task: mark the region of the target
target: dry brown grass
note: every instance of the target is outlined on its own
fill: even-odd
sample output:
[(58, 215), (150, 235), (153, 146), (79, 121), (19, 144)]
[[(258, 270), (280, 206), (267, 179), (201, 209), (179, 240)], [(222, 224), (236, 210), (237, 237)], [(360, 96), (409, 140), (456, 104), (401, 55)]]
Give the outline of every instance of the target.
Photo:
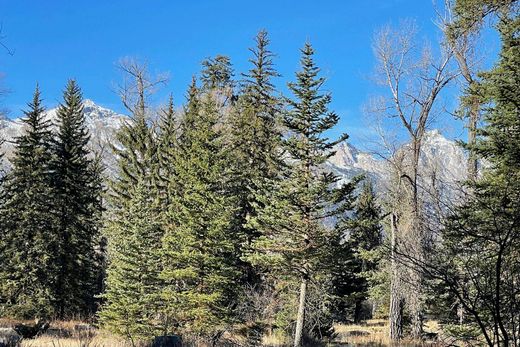
[(341, 324), (336, 324), (334, 328), (337, 335), (335, 342), (342, 344), (363, 345), (371, 345), (382, 346), (389, 345), (390, 341), (388, 335), (388, 326), (384, 320), (371, 320), (363, 324), (353, 324), (349, 325)]
[(97, 335), (92, 338), (87, 339), (83, 338), (77, 338), (73, 337), (69, 338), (58, 338), (44, 335), (34, 339), (22, 341), (21, 347), (126, 347), (130, 346), (125, 342), (113, 336), (107, 336)]
[[(84, 322), (78, 321), (56, 321), (51, 324), (51, 329), (58, 329), (64, 332), (66, 336), (49, 336), (47, 333), (35, 339), (22, 341), (22, 347), (126, 347), (131, 346), (126, 341), (102, 330), (75, 331), (74, 327), (79, 324), (84, 324)], [(367, 347), (386, 346), (392, 346), (388, 336), (388, 323), (384, 320), (370, 320), (361, 324), (339, 324), (335, 325), (335, 331), (337, 335), (330, 345), (338, 346), (363, 346)], [(291, 342), (281, 336), (273, 334), (264, 336), (262, 345), (275, 347), (280, 346), (287, 346)], [(418, 346), (435, 346), (438, 344), (407, 340), (399, 342), (399, 346), (417, 347)], [(431, 332), (438, 332), (440, 328), (436, 322), (432, 321), (426, 323), (426, 331)], [(0, 326), (11, 326), (21, 322), (9, 320), (0, 319)], [(235, 341), (235, 343), (240, 343), (240, 341)], [(33, 323), (29, 321), (27, 323)]]
[[(76, 331), (74, 326), (86, 324), (85, 322), (76, 320), (68, 321), (55, 321), (51, 323), (49, 330), (54, 332), (54, 335), (46, 333), (34, 339), (27, 339), (22, 341), (21, 347), (127, 347), (128, 345), (125, 341), (109, 333), (96, 329)], [(0, 327), (11, 327), (17, 324), (35, 324), (32, 320), (25, 321), (0, 318)]]
[[(389, 328), (387, 320), (375, 319), (361, 324), (352, 324), (348, 325), (342, 324), (336, 324), (334, 328), (337, 336), (333, 344), (348, 346), (364, 346), (368, 347), (383, 346), (392, 346), (392, 343), (389, 337)], [(418, 347), (419, 346), (438, 346), (442, 345), (434, 342), (429, 342), (409, 340), (404, 340), (399, 342), (398, 346)], [(439, 324), (434, 321), (426, 322), (425, 331), (438, 333), (440, 329)]]

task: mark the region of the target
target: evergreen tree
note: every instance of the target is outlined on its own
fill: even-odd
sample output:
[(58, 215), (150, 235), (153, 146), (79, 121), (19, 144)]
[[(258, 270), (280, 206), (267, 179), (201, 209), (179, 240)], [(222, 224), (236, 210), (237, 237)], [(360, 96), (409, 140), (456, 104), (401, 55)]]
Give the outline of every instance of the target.
[(217, 57), (205, 59), (202, 63), (203, 68), (201, 77), (202, 85), (202, 90), (213, 90), (220, 89), (220, 90), (234, 87), (234, 83), (232, 79), (234, 75), (230, 59), (229, 57), (220, 55), (215, 56)]
[(236, 100), (235, 89), (234, 73), (232, 65), (228, 56), (217, 55), (216, 57), (207, 59), (202, 62), (202, 68), (201, 79), (202, 85), (200, 89), (200, 93), (211, 95), (223, 120), (228, 116), (231, 111), (230, 109), (234, 104)]
[[(343, 222), (347, 239), (340, 247), (340, 252), (335, 263), (337, 267), (333, 273), (333, 280), (334, 294), (339, 300), (336, 310), (339, 319), (346, 319), (345, 313), (351, 313), (355, 322), (362, 320), (362, 303), (369, 298), (369, 283), (368, 279), (377, 269), (377, 261), (378, 251), (382, 243), (381, 209), (378, 205), (371, 181), (365, 181), (354, 205), (352, 216), (346, 217)], [(349, 312), (351, 308), (354, 312)]]
[(147, 120), (146, 109), (146, 94), (143, 85), (146, 76), (139, 74), (137, 80), (138, 98), (134, 106), (129, 108), (133, 113), (130, 119), (123, 124), (116, 137), (118, 143), (114, 146), (119, 168), (117, 178), (111, 182), (111, 193), (108, 200), (110, 209), (104, 231), (108, 241), (108, 262), (106, 288), (104, 295), (105, 302), (99, 315), (102, 323), (108, 329), (124, 336), (131, 340), (151, 337), (161, 323), (157, 321), (161, 303), (157, 299), (160, 292), (160, 283), (159, 276), (161, 265), (159, 257), (162, 233), (160, 223), (159, 194), (156, 181), (157, 155), (157, 142)]
[(230, 310), (233, 299), (233, 286), (236, 275), (232, 262), (234, 249), (234, 241), (230, 229), (232, 219), (235, 212), (233, 198), (228, 191), (227, 182), (229, 161), (227, 152), (224, 148), (216, 102), (211, 95), (199, 93), (194, 81), (189, 90), (188, 101), (181, 123), (178, 152), (173, 163), (177, 182), (169, 210), (167, 227), (163, 241), (163, 257), (164, 267), (162, 278), (166, 283), (163, 300), (168, 303), (167, 320), (180, 327), (178, 332), (215, 338), (225, 325), (230, 322), (231, 314)]
[(497, 65), (489, 72), (484, 74), (482, 83), (477, 91), (489, 104), (483, 111), (485, 123), (475, 150), (491, 165), (475, 183), (469, 183), (472, 188), (468, 201), (456, 209), (455, 213), (449, 220), (443, 234), (443, 243), (435, 269), (428, 269), (433, 278), (441, 282), (444, 290), (455, 297), (468, 315), (469, 321), (479, 329), (488, 346), (504, 345), (516, 345), (520, 338), (517, 322), (520, 317), (520, 296), (518, 290), (520, 271), (518, 252), (520, 248), (520, 156), (520, 94), (517, 89), (520, 82), (520, 16), (514, 12), (502, 18), (499, 27), (502, 39), (502, 47)]
[(106, 301), (100, 314), (101, 322), (111, 331), (127, 338), (134, 344), (141, 340), (149, 339), (157, 334), (162, 327), (161, 322), (158, 318), (162, 307), (160, 299), (161, 284), (159, 280), (160, 262), (160, 253), (157, 248), (162, 234), (161, 225), (157, 219), (158, 205), (150, 186), (143, 181), (139, 181), (133, 191), (130, 199), (126, 202), (125, 207), (115, 211), (113, 218), (109, 223), (106, 229), (106, 233), (109, 237), (108, 251), (110, 264), (107, 270), (106, 291), (103, 296)]
[(89, 135), (83, 111), (81, 90), (74, 80), (69, 80), (65, 91), (63, 103), (57, 109), (57, 132), (53, 148), (54, 155), (52, 163), (54, 200), (58, 225), (56, 230), (58, 239), (59, 247), (57, 251), (59, 272), (56, 285), (56, 292), (58, 300), (56, 310), (59, 317), (71, 317), (91, 312), (95, 309), (93, 305), (96, 292), (96, 278), (99, 270), (96, 251), (99, 251), (99, 232), (101, 208), (101, 200), (100, 173), (88, 147)]
[(59, 240), (55, 231), (56, 225), (54, 199), (55, 195), (52, 186), (52, 173), (50, 167), (52, 157), (50, 124), (45, 118), (44, 109), (41, 103), (40, 92), (37, 86), (32, 102), (28, 104), (29, 110), (24, 112), (25, 133), (17, 138), (12, 170), (7, 176), (0, 216), (2, 227), (0, 246), (1, 259), (0, 274), (0, 299), (2, 315), (14, 316), (23, 318), (50, 317), (57, 313), (55, 309), (57, 301), (56, 282), (59, 272), (56, 258), (59, 247)]
[(178, 145), (178, 128), (179, 126), (177, 120), (172, 97), (170, 97), (169, 102), (165, 110), (162, 111), (158, 126), (158, 133), (157, 158), (158, 162), (157, 169), (157, 180), (158, 188), (162, 201), (163, 210), (166, 212), (172, 199), (170, 195), (175, 192), (175, 182), (176, 182), (174, 166)]
[(255, 198), (259, 200), (256, 205), (258, 215), (251, 220), (251, 226), (260, 231), (261, 235), (254, 243), (255, 252), (249, 257), (252, 261), (269, 265), (271, 269), (298, 279), (300, 283), (300, 293), (294, 342), (294, 346), (300, 346), (302, 342), (307, 286), (314, 277), (329, 266), (328, 256), (336, 250), (337, 242), (341, 239), (340, 228), (325, 226), (324, 221), (328, 218), (342, 214), (350, 203), (351, 185), (345, 185), (340, 188), (334, 188), (338, 179), (333, 173), (325, 172), (319, 167), (334, 153), (333, 146), (347, 137), (343, 136), (337, 141), (331, 141), (323, 134), (338, 123), (338, 116), (327, 109), (332, 96), (319, 92), (325, 78), (318, 77), (319, 69), (313, 61), (314, 49), (307, 43), (302, 50), (301, 66), (302, 70), (296, 74), (297, 82), (288, 84), (296, 99), (287, 99), (289, 109), (285, 115), (285, 122), (290, 134), (283, 144), (289, 155), (287, 170), (283, 180), (270, 180), (271, 187), (262, 190)]
[[(280, 101), (274, 96), (275, 90), (272, 79), (278, 76), (272, 61), (273, 55), (269, 48), (269, 40), (265, 31), (260, 31), (255, 39), (256, 47), (250, 50), (254, 56), (250, 59), (252, 66), (248, 73), (244, 75), (241, 92), (235, 106), (231, 112), (228, 124), (229, 128), (229, 145), (233, 160), (233, 190), (238, 202), (238, 209), (234, 233), (241, 242), (237, 248), (237, 257), (242, 257), (258, 234), (254, 229), (246, 225), (248, 218), (255, 214), (253, 205), (255, 192), (259, 191), (262, 181), (266, 179), (273, 179), (279, 176), (282, 164), (280, 153), (281, 138), (280, 123), (280, 116), (281, 112)], [(238, 261), (243, 270), (244, 279), (248, 285), (258, 284), (259, 276), (247, 262)]]

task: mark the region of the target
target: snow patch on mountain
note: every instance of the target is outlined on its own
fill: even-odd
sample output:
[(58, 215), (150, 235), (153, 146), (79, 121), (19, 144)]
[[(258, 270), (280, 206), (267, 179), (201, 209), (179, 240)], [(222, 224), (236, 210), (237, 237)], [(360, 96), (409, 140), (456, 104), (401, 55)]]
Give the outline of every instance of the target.
[[(116, 131), (119, 129), (126, 116), (117, 113), (109, 109), (99, 106), (89, 99), (85, 99), (83, 104), (86, 123), (91, 135), (91, 146), (94, 151), (101, 154), (106, 168), (110, 174), (115, 168), (115, 161), (110, 146), (115, 136)], [(7, 160), (3, 160), (3, 167), (6, 171), (10, 169), (9, 159), (14, 153), (15, 139), (23, 133), (23, 127), (22, 117), (14, 119), (10, 119), (6, 118), (0, 119), (0, 139), (5, 140), (0, 148), (0, 152), (4, 153)], [(56, 118), (57, 108), (53, 108), (45, 111), (45, 118), (53, 124), (56, 124)]]
[[(421, 166), (427, 168), (427, 175), (434, 175), (436, 179), (450, 183), (462, 181), (466, 176), (466, 155), (464, 151), (457, 143), (446, 138), (437, 130), (433, 130), (426, 133), (421, 155)], [(361, 151), (346, 141), (339, 144), (334, 148), (335, 154), (331, 156), (325, 165), (324, 169), (330, 170), (340, 177), (339, 184), (346, 182), (359, 175), (364, 175), (371, 179), (379, 189), (383, 189), (384, 183), (388, 181), (390, 171), (390, 166), (386, 160), (378, 158), (370, 153)], [(87, 126), (91, 134), (91, 146), (96, 153), (101, 153), (107, 174), (114, 175), (117, 167), (111, 146), (114, 142), (116, 132), (127, 117), (111, 110), (100, 106), (87, 98), (84, 102), (84, 109)], [(15, 138), (23, 133), (23, 124), (20, 119), (5, 119), (0, 119), (0, 135), (5, 141), (0, 150), (6, 154), (7, 159), (13, 155)], [(55, 124), (57, 108), (46, 111), (47, 118)], [(4, 160), (4, 164), (9, 168), (8, 160)]]

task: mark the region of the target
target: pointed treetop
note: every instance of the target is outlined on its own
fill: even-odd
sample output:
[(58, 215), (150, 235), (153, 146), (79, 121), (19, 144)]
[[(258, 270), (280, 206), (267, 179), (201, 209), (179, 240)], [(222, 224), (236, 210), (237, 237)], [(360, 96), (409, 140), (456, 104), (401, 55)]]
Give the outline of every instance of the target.
[(218, 55), (213, 58), (209, 58), (204, 60), (202, 64), (203, 69), (201, 79), (204, 89), (209, 89), (209, 90), (229, 87), (233, 87), (233, 83), (232, 79), (234, 75), (231, 62), (229, 57), (221, 55)]

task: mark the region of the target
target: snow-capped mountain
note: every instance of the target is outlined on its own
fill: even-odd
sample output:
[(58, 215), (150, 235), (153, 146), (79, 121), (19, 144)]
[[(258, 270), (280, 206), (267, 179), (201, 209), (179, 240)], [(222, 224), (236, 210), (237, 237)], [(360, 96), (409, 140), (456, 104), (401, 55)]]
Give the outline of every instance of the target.
[[(426, 133), (422, 148), (420, 160), (422, 170), (421, 175), (426, 182), (431, 182), (433, 179), (437, 185), (443, 184), (447, 189), (453, 188), (466, 178), (467, 172), (467, 157), (463, 149), (454, 141), (447, 139), (437, 130), (431, 130)], [(382, 190), (388, 182), (389, 175), (392, 171), (389, 162), (369, 153), (360, 151), (349, 143), (344, 142), (336, 146), (336, 153), (331, 157), (327, 163), (328, 168), (337, 174), (342, 178), (340, 182), (349, 180), (358, 175), (363, 174), (369, 177), (376, 185), (376, 189)], [(406, 145), (400, 148), (401, 151), (407, 146)]]
[[(115, 166), (115, 162), (109, 146), (114, 138), (115, 133), (119, 128), (126, 117), (111, 110), (95, 104), (92, 100), (86, 99), (84, 102), (84, 108), (86, 123), (91, 135), (91, 146), (97, 153), (101, 153), (106, 168), (109, 173), (114, 171)], [(3, 161), (4, 170), (10, 168), (8, 160), (13, 154), (15, 138), (23, 133), (23, 124), (20, 118), (12, 119), (4, 118), (0, 118), (0, 139), (4, 139), (4, 143), (0, 148), (0, 152), (5, 154), (7, 160)], [(46, 111), (46, 117), (54, 124), (56, 117), (57, 107)]]
[[(446, 182), (454, 182), (462, 180), (465, 176), (466, 170), (466, 159), (464, 151), (453, 141), (446, 139), (438, 130), (433, 130), (427, 133), (422, 150), (422, 166), (427, 166), (429, 171), (434, 172), (436, 176)], [(341, 177), (341, 181), (347, 181), (360, 174), (365, 174), (380, 186), (388, 177), (390, 170), (386, 161), (377, 158), (371, 154), (359, 150), (346, 141), (336, 146), (336, 153), (327, 161), (326, 168), (331, 170)], [(108, 175), (114, 174), (116, 169), (115, 159), (109, 145), (113, 142), (115, 133), (126, 117), (111, 110), (100, 106), (88, 99), (83, 102), (87, 125), (91, 133), (91, 147), (102, 154), (103, 159)], [(0, 119), (0, 135), (5, 141), (0, 150), (6, 154), (7, 159), (12, 155), (14, 147), (13, 140), (23, 132), (23, 125), (19, 119), (5, 119)], [(56, 117), (56, 109), (49, 109), (46, 116), (53, 122)], [(4, 165), (8, 170), (9, 164), (4, 159)]]

